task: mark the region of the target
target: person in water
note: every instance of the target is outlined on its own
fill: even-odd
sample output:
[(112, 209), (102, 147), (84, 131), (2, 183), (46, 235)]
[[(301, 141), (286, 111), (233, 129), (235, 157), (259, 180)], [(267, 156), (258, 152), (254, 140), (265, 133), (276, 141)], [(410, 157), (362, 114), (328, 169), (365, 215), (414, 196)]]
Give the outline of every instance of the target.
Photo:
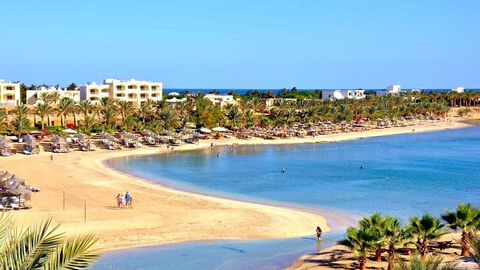
[(319, 225), (318, 227), (317, 225), (316, 231), (317, 239), (319, 240), (321, 238), (322, 234), (322, 230)]
[(362, 165), (361, 164), (360, 169), (364, 169), (364, 166)]
[(282, 170), (281, 168), (282, 173), (285, 173), (285, 169), (282, 165)]

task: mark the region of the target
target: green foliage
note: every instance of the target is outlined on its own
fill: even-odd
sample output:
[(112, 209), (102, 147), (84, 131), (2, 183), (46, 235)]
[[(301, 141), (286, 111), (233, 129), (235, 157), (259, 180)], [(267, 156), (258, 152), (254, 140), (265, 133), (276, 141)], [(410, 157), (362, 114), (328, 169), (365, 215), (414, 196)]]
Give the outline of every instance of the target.
[(480, 266), (480, 236), (478, 232), (474, 233), (473, 233), (469, 236), (468, 241), (469, 252), (474, 261)]
[(457, 114), (461, 117), (466, 116), (471, 112), (471, 109), (467, 108), (462, 109), (458, 110)]
[(30, 121), (27, 116), (28, 116), (29, 111), (28, 107), (24, 104), (19, 103), (9, 112), (14, 113), (15, 117), (11, 123), (13, 130), (15, 134), (20, 135), (24, 132), (29, 130), (31, 125)]
[(361, 265), (366, 264), (368, 253), (375, 250), (379, 244), (381, 240), (378, 234), (375, 230), (360, 227), (358, 228), (353, 227), (349, 227), (346, 232), (346, 239), (339, 241), (338, 244), (343, 245), (351, 249), (356, 258), (358, 259)]
[(470, 203), (465, 204), (459, 203), (457, 207), (456, 211), (452, 212), (446, 209), (445, 211), (446, 213), (442, 215), (442, 219), (447, 223), (447, 226), (454, 230), (458, 229), (462, 231), (462, 235), (460, 240), (462, 245), (462, 256), (466, 256), (468, 253), (468, 238), (472, 231), (480, 226), (480, 210), (474, 207)]
[(88, 235), (75, 238), (65, 238), (62, 233), (58, 233), (58, 226), (53, 226), (49, 220), (39, 225), (22, 229), (13, 228), (13, 220), (7, 214), (0, 214), (0, 269), (7, 270), (18, 270), (43, 269), (47, 270), (66, 269), (72, 270), (81, 269), (85, 269), (98, 259), (99, 253), (91, 248), (96, 241), (92, 235)]
[(447, 233), (447, 231), (443, 229), (445, 225), (438, 219), (430, 215), (426, 214), (420, 218), (414, 217), (410, 219), (409, 229), (414, 237), (417, 239), (416, 243), (417, 249), (422, 256), (425, 256), (428, 252), (428, 245), (431, 240), (434, 240), (439, 238)]
[(436, 256), (428, 256), (427, 260), (423, 260), (418, 256), (413, 256), (409, 264), (403, 261), (399, 263), (394, 266), (393, 270), (452, 270), (456, 269), (457, 264), (451, 263), (443, 263), (443, 258)]

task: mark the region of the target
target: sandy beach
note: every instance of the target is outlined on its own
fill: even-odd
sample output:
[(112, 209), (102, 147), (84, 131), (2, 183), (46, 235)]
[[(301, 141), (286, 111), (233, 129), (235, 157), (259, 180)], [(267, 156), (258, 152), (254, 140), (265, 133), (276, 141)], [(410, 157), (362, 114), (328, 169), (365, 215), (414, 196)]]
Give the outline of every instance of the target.
[[(19, 224), (25, 225), (37, 223), (41, 220), (52, 218), (68, 235), (94, 233), (99, 239), (97, 247), (107, 251), (159, 244), (199, 240), (283, 238), (312, 235), (317, 224), (328, 230), (327, 220), (321, 215), (300, 210), (233, 200), (175, 190), (115, 171), (104, 166), (102, 161), (111, 158), (124, 156), (157, 154), (171, 152), (165, 147), (143, 147), (133, 150), (110, 151), (99, 149), (93, 152), (71, 152), (67, 154), (54, 154), (54, 161), (49, 160), (51, 153), (45, 152), (33, 156), (17, 155), (0, 159), (1, 170), (8, 170), (26, 180), (29, 184), (41, 189), (41, 193), (34, 193), (28, 203), (34, 207), (30, 210), (14, 211), (13, 214)], [(370, 130), (365, 132), (343, 133), (305, 138), (268, 140), (258, 139), (241, 140), (237, 139), (225, 139), (212, 141), (204, 141), (197, 145), (183, 145), (174, 151), (191, 150), (210, 146), (211, 142), (217, 145), (237, 143), (248, 144), (318, 143), (406, 133), (423, 132), (469, 126), (465, 123), (448, 121), (427, 125)], [(115, 196), (127, 191), (132, 194), (134, 205), (133, 209), (117, 209)], [(66, 191), (66, 211), (63, 210), (63, 191)], [(84, 205), (85, 201), (87, 206), (87, 223), (84, 222)], [(338, 217), (337, 223), (347, 222)]]
[[(315, 253), (303, 255), (299, 258), (289, 267), (284, 270), (321, 270), (344, 269), (356, 269), (358, 266), (357, 260), (349, 250), (343, 246), (338, 245), (322, 250)], [(444, 262), (450, 262), (458, 264), (456, 269), (478, 269), (478, 265), (469, 257), (464, 257), (460, 256), (461, 246), (456, 242), (460, 237), (460, 233), (451, 233), (442, 237), (439, 241), (451, 241), (455, 244), (450, 248), (442, 250), (441, 253), (444, 258)], [(367, 265), (369, 269), (387, 269), (388, 262), (385, 259), (380, 262), (376, 262), (374, 257), (370, 257)], [(403, 254), (397, 254), (397, 260), (409, 260), (410, 256)]]

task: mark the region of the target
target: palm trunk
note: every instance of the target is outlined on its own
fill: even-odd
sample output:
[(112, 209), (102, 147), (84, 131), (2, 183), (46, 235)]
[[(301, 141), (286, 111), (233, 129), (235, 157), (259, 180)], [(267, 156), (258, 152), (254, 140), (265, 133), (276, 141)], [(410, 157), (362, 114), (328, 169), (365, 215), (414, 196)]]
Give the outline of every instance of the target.
[(468, 244), (467, 233), (464, 231), (462, 231), (461, 242), (462, 248), (461, 252), (461, 256), (468, 256)]
[(44, 130), (44, 116), (41, 117), (42, 131)]
[(360, 258), (359, 261), (359, 269), (362, 270), (366, 270), (367, 268), (366, 261), (368, 260), (365, 258)]
[(395, 247), (392, 245), (389, 246), (388, 254), (389, 260), (387, 270), (392, 270), (393, 268), (393, 267), (395, 260)]
[(382, 260), (381, 255), (382, 257), (382, 250), (381, 248), (377, 248), (375, 252), (375, 258), (377, 262), (381, 262)]

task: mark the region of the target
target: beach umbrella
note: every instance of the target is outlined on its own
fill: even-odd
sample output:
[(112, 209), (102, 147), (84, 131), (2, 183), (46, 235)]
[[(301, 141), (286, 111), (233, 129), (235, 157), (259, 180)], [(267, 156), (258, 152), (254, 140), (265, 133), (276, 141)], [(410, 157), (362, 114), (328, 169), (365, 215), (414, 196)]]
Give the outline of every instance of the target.
[(203, 127), (199, 129), (200, 132), (205, 133), (211, 133), (211, 130), (207, 128)]
[(228, 131), (226, 128), (222, 127), (218, 126), (220, 127), (216, 127), (212, 129), (213, 131), (220, 132), (224, 132)]
[(77, 134), (77, 131), (76, 131), (72, 129), (68, 128), (69, 129), (65, 129), (62, 131), (68, 134)]

